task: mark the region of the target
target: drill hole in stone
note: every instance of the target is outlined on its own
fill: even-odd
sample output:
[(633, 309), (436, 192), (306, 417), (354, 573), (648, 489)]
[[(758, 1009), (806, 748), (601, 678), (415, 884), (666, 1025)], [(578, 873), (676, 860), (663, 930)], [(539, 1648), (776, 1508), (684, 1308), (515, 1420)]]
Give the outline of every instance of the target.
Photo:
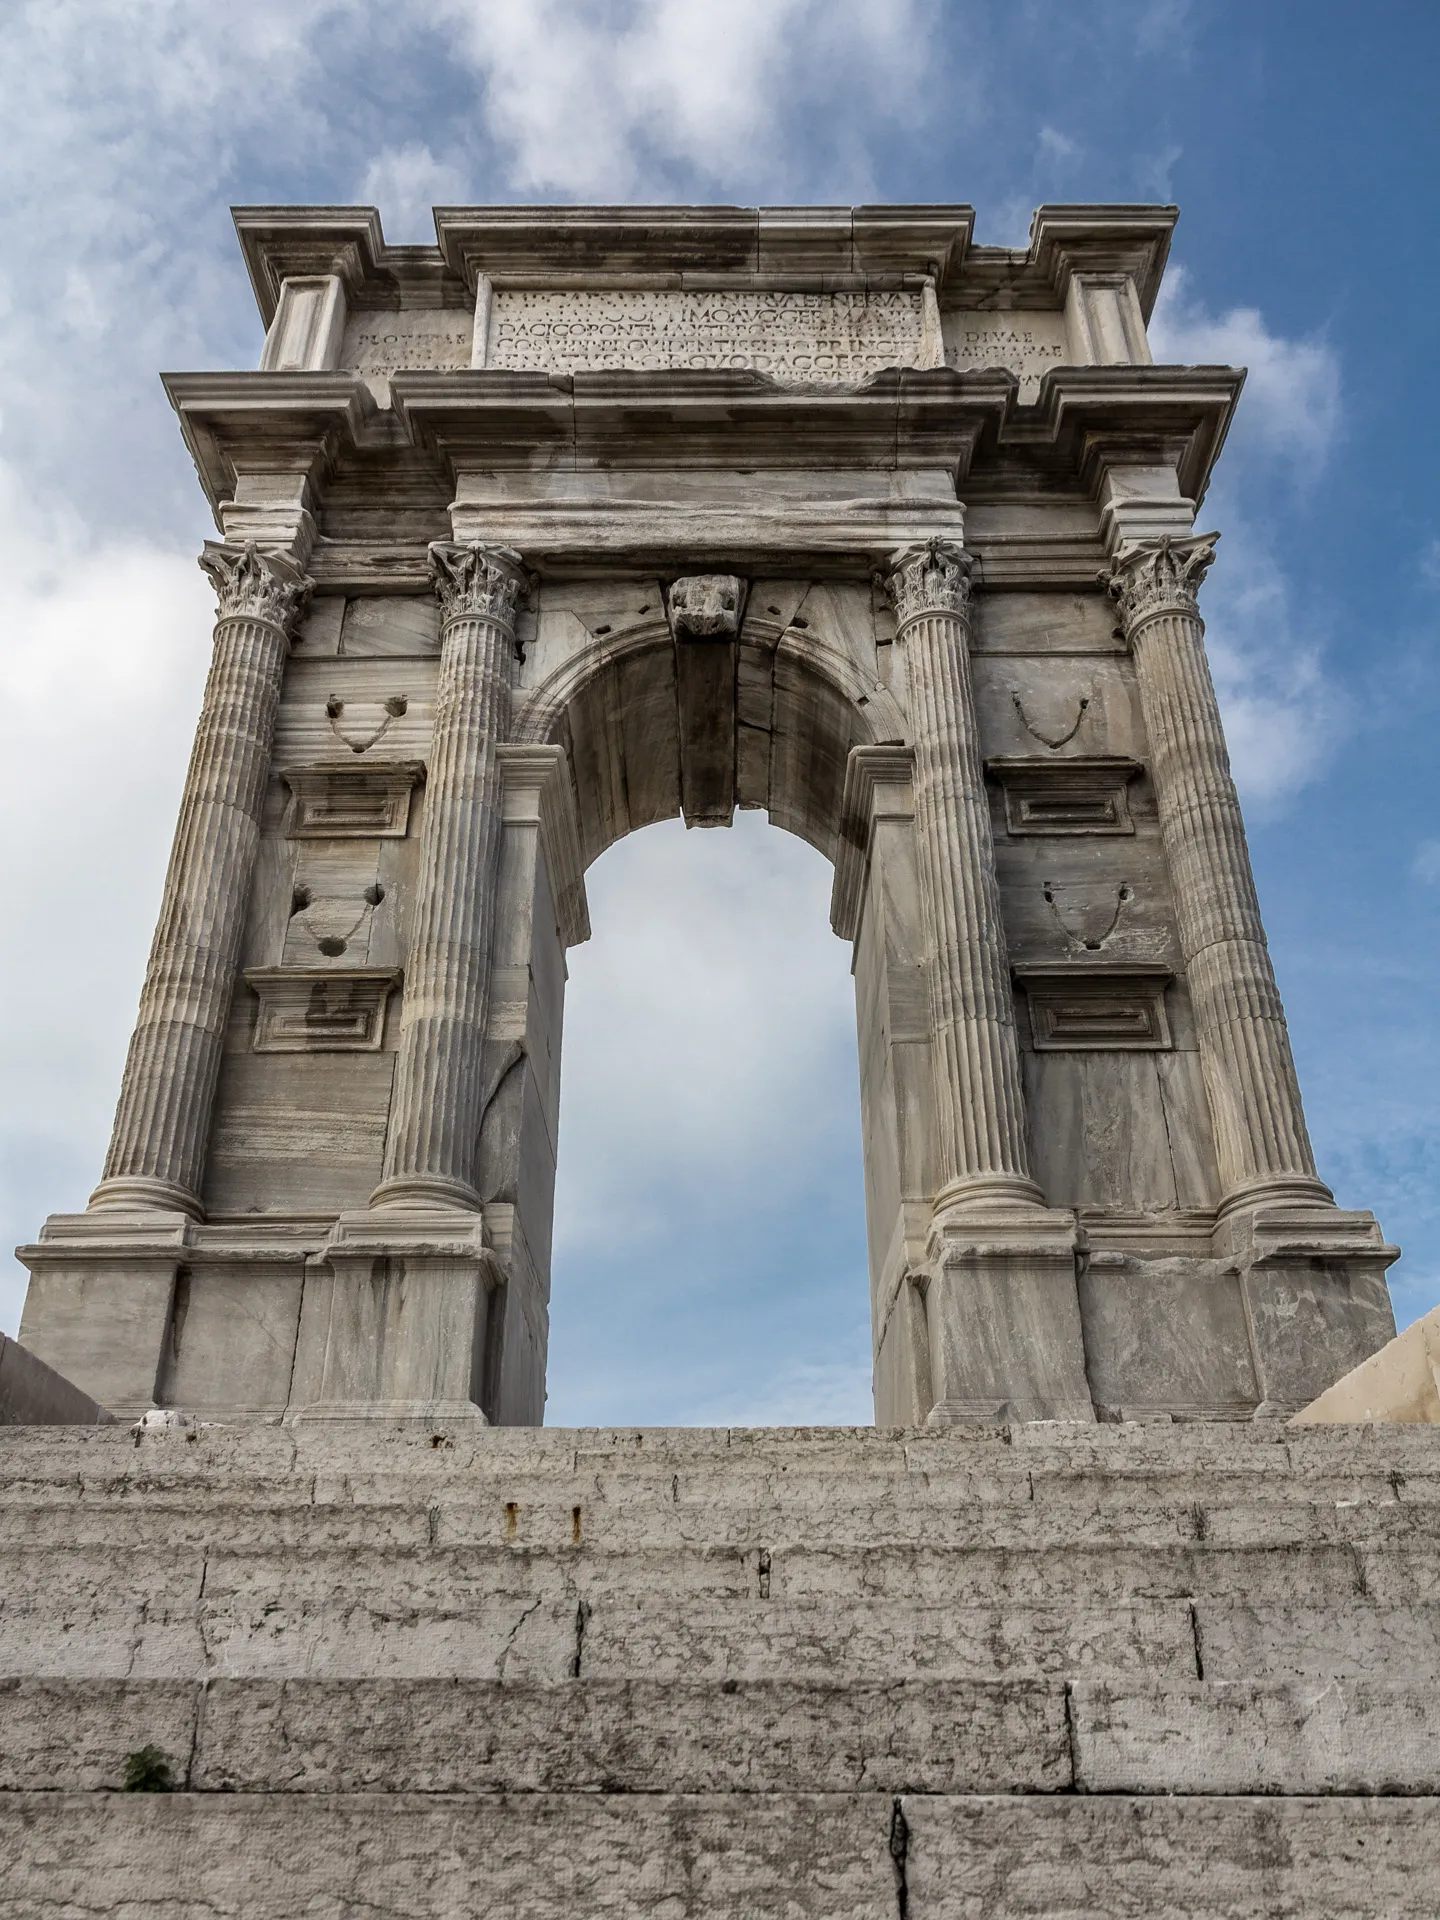
[(807, 619), (797, 615), (793, 617), (790, 623), (793, 628), (801, 630), (808, 630), (810, 624)]
[(608, 624), (596, 626), (593, 631), (596, 637), (602, 637), (609, 634), (613, 628)]
[(338, 936), (328, 935), (319, 939), (318, 944), (319, 952), (327, 957), (338, 957), (346, 951), (347, 942)]
[(384, 710), (392, 717), (400, 717), (406, 714), (408, 710), (408, 697), (402, 694), (388, 697), (384, 703)]
[(385, 888), (377, 882), (366, 889), (363, 896), (366, 902), (372, 907), (377, 907), (385, 899)]
[(292, 896), (290, 911), (292, 917), (308, 908), (312, 902), (312, 891), (306, 886), (300, 885), (295, 887)]

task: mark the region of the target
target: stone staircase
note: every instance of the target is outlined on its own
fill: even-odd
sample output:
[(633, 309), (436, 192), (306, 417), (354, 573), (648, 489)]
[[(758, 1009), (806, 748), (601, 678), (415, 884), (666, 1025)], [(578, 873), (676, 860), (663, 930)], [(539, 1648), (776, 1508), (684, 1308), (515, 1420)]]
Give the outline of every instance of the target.
[[(1214, 1424), (943, 1430), (416, 1431), (356, 1427), (0, 1430), (0, 1915), (325, 1919), (769, 1915), (791, 1920), (988, 1920), (1000, 1916), (1433, 1916), (1440, 1908), (1440, 1430)], [(128, 1756), (148, 1747), (162, 1755), (176, 1792), (122, 1792)]]

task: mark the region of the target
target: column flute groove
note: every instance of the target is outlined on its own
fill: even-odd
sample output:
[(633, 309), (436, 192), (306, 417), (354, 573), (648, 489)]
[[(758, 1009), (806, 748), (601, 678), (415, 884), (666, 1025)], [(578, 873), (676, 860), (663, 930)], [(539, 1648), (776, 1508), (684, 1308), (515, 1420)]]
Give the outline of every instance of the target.
[(433, 579), (442, 608), (441, 660), (418, 867), (415, 912), (407, 961), (398, 1055), (382, 1178), (371, 1206), (458, 1206), (478, 1211), (481, 1203), (474, 1186), (500, 836), (498, 746), (508, 735), (517, 608), (532, 584), (518, 556), (507, 549), (436, 542), (430, 548)]
[(1122, 552), (1104, 580), (1118, 606), (1135, 665), (1150, 748), (1150, 767), (1214, 1126), (1223, 1206), (1266, 1200), (1331, 1201), (1330, 1192), (1317, 1177), (1285, 1020), (1261, 919), (1240, 808), (1205, 650), (1197, 590), (1214, 556), (1215, 534), (1185, 540), (1138, 544)]
[(199, 1215), (203, 1160), (249, 893), (290, 632), (311, 585), (288, 555), (244, 547), (208, 545), (199, 562), (216, 588), (218, 606), (213, 655), (192, 752), (137, 1020), (131, 1041), (103, 1177), (90, 1206), (157, 1206)]
[(969, 658), (969, 607), (973, 561), (958, 545), (938, 539), (896, 555), (884, 582), (897, 616), (897, 645), (903, 649), (908, 679), (914, 752), (917, 851), (935, 1062), (936, 1209), (989, 1202), (1042, 1204), (1044, 1198), (1029, 1173), (1019, 1053), (994, 858), (989, 806), (974, 714)]

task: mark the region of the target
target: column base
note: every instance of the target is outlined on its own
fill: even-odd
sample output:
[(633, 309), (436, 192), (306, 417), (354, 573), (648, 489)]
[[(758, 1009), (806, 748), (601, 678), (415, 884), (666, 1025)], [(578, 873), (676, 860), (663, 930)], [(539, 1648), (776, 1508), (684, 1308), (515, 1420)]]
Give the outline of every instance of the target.
[(176, 1275), (187, 1258), (193, 1219), (175, 1210), (123, 1208), (117, 1203), (82, 1214), (53, 1216), (44, 1224), (38, 1243), (17, 1249), (17, 1256), (32, 1274), (18, 1335), (23, 1346), (119, 1418), (134, 1418), (154, 1405), (168, 1331)]
[(932, 1398), (927, 1424), (1055, 1419), (1093, 1422), (1095, 1416), (1087, 1379), (1076, 1275), (1077, 1224), (1071, 1211), (1013, 1203), (988, 1205), (983, 1213), (948, 1212), (932, 1221), (929, 1244), (931, 1271), (926, 1291)]
[(88, 1200), (88, 1211), (120, 1209), (131, 1211), (178, 1213), (197, 1221), (205, 1219), (204, 1209), (198, 1194), (179, 1185), (147, 1176), (115, 1176), (101, 1181)]
[(1399, 1249), (1386, 1243), (1372, 1213), (1303, 1202), (1226, 1207), (1215, 1226), (1215, 1251), (1239, 1277), (1260, 1396), (1256, 1418), (1283, 1418), (1297, 1411), (1394, 1337), (1394, 1318), (1384, 1273), (1399, 1255)]
[(372, 1193), (369, 1204), (372, 1210), (419, 1210), (432, 1212), (458, 1209), (469, 1214), (480, 1214), (483, 1203), (477, 1191), (469, 1184), (436, 1176), (400, 1175), (383, 1181)]
[(933, 1213), (936, 1221), (956, 1213), (965, 1214), (996, 1209), (1009, 1210), (1020, 1208), (1046, 1209), (1045, 1195), (1039, 1185), (1026, 1176), (1004, 1173), (969, 1175), (949, 1182), (934, 1198)]
[(486, 1424), (485, 1398), (491, 1299), (503, 1288), (505, 1275), (493, 1251), (485, 1245), (480, 1217), (457, 1208), (397, 1208), (341, 1216), (307, 1277), (297, 1346), (295, 1380), (285, 1423), (348, 1420)]

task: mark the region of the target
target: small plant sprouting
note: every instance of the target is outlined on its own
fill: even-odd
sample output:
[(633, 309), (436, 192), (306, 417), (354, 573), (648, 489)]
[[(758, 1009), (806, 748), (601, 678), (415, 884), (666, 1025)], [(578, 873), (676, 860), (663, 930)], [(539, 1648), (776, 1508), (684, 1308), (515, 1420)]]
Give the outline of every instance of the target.
[(174, 1783), (169, 1765), (161, 1751), (152, 1744), (148, 1744), (126, 1755), (124, 1774), (124, 1790), (128, 1792), (169, 1792), (174, 1790)]

